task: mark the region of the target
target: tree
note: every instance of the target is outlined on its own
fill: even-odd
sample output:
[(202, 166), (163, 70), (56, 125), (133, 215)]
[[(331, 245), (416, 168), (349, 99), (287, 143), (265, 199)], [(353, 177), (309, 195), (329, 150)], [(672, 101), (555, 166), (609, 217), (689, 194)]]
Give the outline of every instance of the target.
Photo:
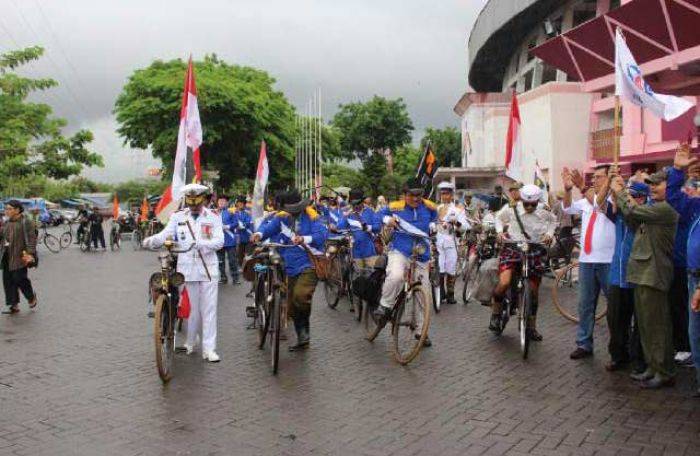
[[(198, 94), (198, 101), (204, 141), (201, 147), (201, 157), (203, 168), (219, 170), (218, 188), (227, 188), (240, 179), (254, 179), (261, 139), (267, 142), (271, 185), (292, 184), (294, 171), (294, 157), (293, 144), (296, 131), (293, 108), (282, 93), (274, 89), (275, 79), (263, 71), (248, 67), (225, 63), (212, 54), (194, 63)], [(154, 155), (162, 160), (166, 169), (171, 173), (176, 147), (183, 82), (187, 64), (178, 59), (165, 62), (158, 60), (146, 68), (137, 70), (130, 76), (116, 102), (114, 111), (119, 125), (118, 132), (131, 147), (145, 149), (150, 147)]]
[(348, 186), (352, 188), (361, 188), (366, 191), (370, 189), (367, 177), (360, 171), (344, 165), (333, 163), (327, 163), (323, 165), (324, 185), (333, 188), (344, 186)]
[(375, 95), (371, 100), (365, 103), (358, 102), (341, 105), (332, 122), (333, 126), (338, 129), (340, 146), (342, 152), (346, 158), (358, 158), (364, 162), (371, 154), (388, 149), (393, 150), (409, 142), (414, 128), (403, 99), (388, 100)]
[(17, 75), (14, 70), (25, 64), (39, 59), (43, 53), (43, 48), (37, 46), (0, 54), (0, 175), (4, 178), (0, 182), (0, 192), (6, 192), (8, 184), (22, 180), (31, 181), (33, 176), (43, 176), (55, 179), (65, 179), (80, 173), (84, 166), (102, 166), (101, 156), (85, 148), (94, 138), (89, 130), (80, 130), (70, 137), (63, 137), (62, 130), (67, 124), (64, 119), (51, 117), (52, 108), (46, 104), (29, 102), (28, 98), (32, 93), (48, 89), (58, 84), (52, 79), (32, 79)]
[(452, 167), (457, 167), (461, 166), (461, 134), (457, 128), (453, 127), (447, 127), (443, 129), (427, 128), (426, 132), (421, 141), (421, 149), (424, 149), (428, 141), (430, 141), (432, 149), (436, 155), (437, 161), (439, 166)]

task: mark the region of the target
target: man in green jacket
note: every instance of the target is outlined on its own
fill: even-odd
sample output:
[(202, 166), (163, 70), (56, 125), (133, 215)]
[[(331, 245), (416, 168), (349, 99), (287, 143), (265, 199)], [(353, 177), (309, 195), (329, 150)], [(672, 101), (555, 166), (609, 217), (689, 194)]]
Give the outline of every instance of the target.
[(622, 179), (618, 175), (611, 184), (611, 189), (628, 226), (636, 232), (628, 264), (626, 277), (627, 281), (636, 285), (634, 291), (635, 313), (638, 319), (641, 342), (648, 367), (645, 372), (631, 375), (633, 379), (641, 382), (641, 388), (656, 389), (674, 384), (675, 369), (670, 316), (667, 295), (672, 281), (674, 268), (672, 259), (678, 214), (665, 200), (666, 186), (666, 171), (659, 171), (648, 177), (645, 182), (650, 185), (652, 204), (638, 204), (629, 195)]

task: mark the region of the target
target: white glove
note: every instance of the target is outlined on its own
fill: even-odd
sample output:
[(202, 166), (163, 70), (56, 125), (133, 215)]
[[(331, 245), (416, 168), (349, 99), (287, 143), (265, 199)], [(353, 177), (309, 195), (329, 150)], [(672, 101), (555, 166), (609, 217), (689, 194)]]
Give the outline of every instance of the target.
[(239, 221), (238, 224), (238, 228), (241, 229), (241, 230), (245, 228), (245, 225), (243, 224), (244, 223)]

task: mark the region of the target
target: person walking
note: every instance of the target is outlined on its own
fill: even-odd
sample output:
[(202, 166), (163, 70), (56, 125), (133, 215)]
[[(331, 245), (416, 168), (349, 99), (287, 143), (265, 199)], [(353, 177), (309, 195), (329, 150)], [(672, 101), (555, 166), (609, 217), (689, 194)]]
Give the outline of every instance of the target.
[(622, 213), (626, 223), (636, 232), (630, 255), (626, 277), (627, 281), (635, 285), (634, 292), (634, 302), (647, 369), (641, 373), (632, 373), (631, 378), (641, 382), (641, 387), (647, 389), (656, 389), (674, 384), (675, 370), (670, 310), (668, 304), (667, 295), (673, 279), (673, 249), (679, 215), (666, 201), (666, 171), (659, 171), (648, 177), (645, 182), (650, 186), (652, 204), (638, 204), (629, 194), (621, 177), (615, 176), (611, 185), (611, 189), (616, 199), (617, 206)]
[(36, 229), (34, 223), (26, 217), (22, 204), (16, 200), (10, 200), (5, 205), (5, 213), (7, 220), (0, 231), (0, 253), (6, 309), (2, 310), (2, 314), (13, 314), (19, 312), (20, 291), (27, 300), (30, 308), (35, 308), (37, 304), (37, 298), (28, 275), (28, 267), (36, 266)]

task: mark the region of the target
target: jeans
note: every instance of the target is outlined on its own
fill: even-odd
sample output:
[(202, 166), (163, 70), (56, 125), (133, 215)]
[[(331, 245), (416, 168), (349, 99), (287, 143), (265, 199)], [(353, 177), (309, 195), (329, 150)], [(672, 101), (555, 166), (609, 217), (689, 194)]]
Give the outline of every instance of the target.
[[(696, 371), (696, 377), (698, 386), (700, 387), (700, 312), (694, 312), (690, 307), (690, 301), (688, 302), (689, 322), (689, 335), (692, 358)], [(700, 282), (700, 278), (691, 276), (691, 274), (688, 274), (688, 288), (689, 296), (692, 297), (699, 282)]]
[(608, 290), (609, 273), (610, 263), (579, 263), (579, 302), (578, 309), (579, 321), (576, 339), (576, 344), (578, 347), (591, 352), (593, 351), (593, 334), (595, 323), (595, 316), (598, 298), (601, 291), (607, 296)]
[(224, 247), (217, 251), (218, 263), (220, 273), (220, 277), (225, 280), (227, 276), (226, 275), (226, 257), (228, 257), (228, 263), (231, 275), (231, 277), (234, 282), (239, 279), (239, 270), (236, 251), (236, 246), (231, 246), (229, 247)]

